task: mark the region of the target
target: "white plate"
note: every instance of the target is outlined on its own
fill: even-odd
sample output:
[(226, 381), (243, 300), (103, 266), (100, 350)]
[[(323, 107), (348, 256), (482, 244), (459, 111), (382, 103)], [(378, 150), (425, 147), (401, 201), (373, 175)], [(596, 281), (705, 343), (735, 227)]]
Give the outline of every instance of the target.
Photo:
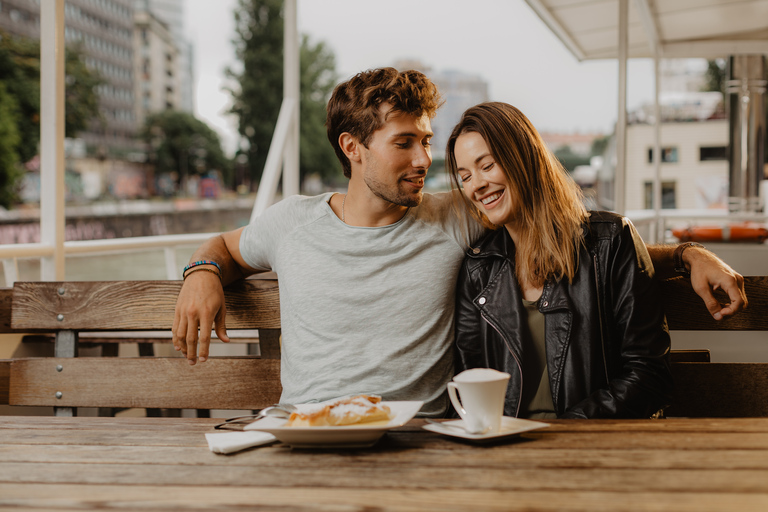
[[(382, 437), (387, 430), (402, 426), (415, 416), (423, 405), (423, 401), (391, 401), (382, 403), (390, 408), (394, 416), (387, 424), (361, 424), (333, 427), (329, 426), (315, 427), (292, 427), (284, 426), (287, 420), (273, 417), (268, 417), (252, 423), (243, 428), (246, 430), (257, 430), (267, 432), (273, 435), (282, 442), (296, 448), (328, 448), (343, 447), (347, 448), (372, 446)], [(303, 404), (297, 406), (301, 412)], [(310, 408), (318, 404), (308, 404)]]
[(486, 441), (495, 440), (524, 432), (541, 428), (549, 427), (549, 424), (541, 422), (505, 416), (502, 419), (501, 428), (499, 432), (483, 434), (474, 434), (467, 432), (464, 428), (463, 420), (453, 420), (444, 422), (440, 424), (427, 424), (423, 426), (424, 429), (446, 435), (476, 441)]

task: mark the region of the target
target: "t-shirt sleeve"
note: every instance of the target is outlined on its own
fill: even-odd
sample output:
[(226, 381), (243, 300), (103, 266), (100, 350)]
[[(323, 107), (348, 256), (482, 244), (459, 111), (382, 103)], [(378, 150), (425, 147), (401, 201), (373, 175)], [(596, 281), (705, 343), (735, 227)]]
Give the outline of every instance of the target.
[(285, 234), (290, 232), (302, 210), (299, 206), (301, 202), (301, 196), (290, 196), (269, 207), (256, 219), (245, 227), (242, 233), (239, 246), (242, 257), (249, 266), (255, 269), (267, 271), (272, 270), (280, 243)]

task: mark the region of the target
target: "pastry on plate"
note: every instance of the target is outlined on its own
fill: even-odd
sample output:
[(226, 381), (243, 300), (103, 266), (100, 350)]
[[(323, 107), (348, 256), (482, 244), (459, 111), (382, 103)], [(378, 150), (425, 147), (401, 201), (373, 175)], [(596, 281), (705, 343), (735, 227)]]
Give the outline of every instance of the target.
[(347, 397), (309, 407), (302, 408), (303, 412), (293, 412), (285, 425), (295, 427), (338, 426), (350, 425), (380, 421), (389, 421), (392, 416), (390, 408), (381, 402), (381, 397), (373, 395), (358, 395)]

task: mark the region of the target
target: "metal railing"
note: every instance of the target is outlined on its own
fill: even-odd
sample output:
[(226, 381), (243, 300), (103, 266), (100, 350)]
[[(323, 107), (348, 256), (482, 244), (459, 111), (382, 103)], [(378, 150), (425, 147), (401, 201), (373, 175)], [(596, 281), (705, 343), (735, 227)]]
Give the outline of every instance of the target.
[[(72, 241), (64, 243), (64, 255), (72, 257), (88, 256), (117, 255), (133, 252), (157, 249), (163, 251), (164, 255), (166, 279), (175, 280), (181, 278), (177, 258), (177, 248), (197, 246), (219, 233), (200, 233), (198, 234), (185, 234), (84, 241)], [(18, 259), (39, 259), (53, 253), (53, 248), (38, 244), (0, 245), (0, 255), (6, 287), (10, 286), (19, 279)]]

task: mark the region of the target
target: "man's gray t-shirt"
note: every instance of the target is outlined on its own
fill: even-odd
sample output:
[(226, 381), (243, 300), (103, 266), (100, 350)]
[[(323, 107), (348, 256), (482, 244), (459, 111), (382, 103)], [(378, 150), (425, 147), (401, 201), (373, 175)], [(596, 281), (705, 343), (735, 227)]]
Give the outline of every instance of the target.
[(240, 251), (246, 263), (256, 269), (276, 271), (279, 281), (282, 333), (281, 377), (283, 388), (282, 402), (301, 403), (359, 393), (375, 393), (387, 400), (425, 400), (424, 413), (441, 413), (447, 405), (443, 392), (453, 373), (453, 327), (455, 282), (466, 248), (482, 234), (482, 227), (467, 216), (458, 214), (450, 193), (425, 194), (419, 206), (410, 208), (400, 221), (384, 227), (356, 227), (345, 224), (334, 214), (328, 203), (332, 193), (313, 197), (291, 196), (274, 205), (244, 229), (240, 242)]

